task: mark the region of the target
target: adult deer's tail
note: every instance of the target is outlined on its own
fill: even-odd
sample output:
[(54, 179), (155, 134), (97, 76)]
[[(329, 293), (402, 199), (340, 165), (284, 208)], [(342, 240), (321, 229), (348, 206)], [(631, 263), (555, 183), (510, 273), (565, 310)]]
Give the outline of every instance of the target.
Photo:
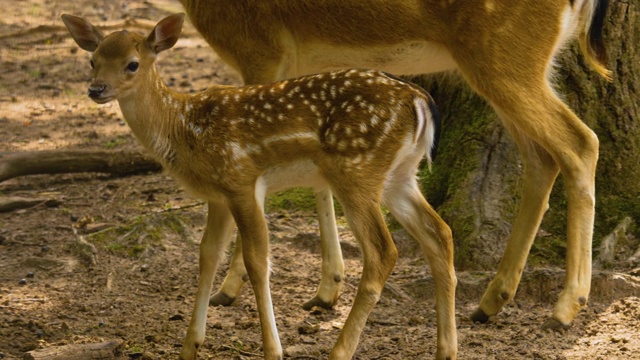
[(611, 71), (606, 68), (606, 48), (603, 39), (603, 29), (609, 4), (609, 0), (588, 0), (583, 3), (581, 11), (581, 17), (583, 24), (579, 37), (579, 43), (582, 51), (587, 61), (595, 70), (599, 74), (607, 80), (611, 80)]

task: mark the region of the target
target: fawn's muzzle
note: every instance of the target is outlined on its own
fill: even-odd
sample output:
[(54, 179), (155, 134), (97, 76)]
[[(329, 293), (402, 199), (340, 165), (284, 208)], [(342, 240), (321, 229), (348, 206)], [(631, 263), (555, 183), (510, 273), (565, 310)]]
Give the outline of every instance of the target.
[(101, 98), (107, 86), (105, 83), (101, 82), (99, 83), (93, 83), (89, 86), (88, 91), (88, 95), (90, 98), (95, 100)]

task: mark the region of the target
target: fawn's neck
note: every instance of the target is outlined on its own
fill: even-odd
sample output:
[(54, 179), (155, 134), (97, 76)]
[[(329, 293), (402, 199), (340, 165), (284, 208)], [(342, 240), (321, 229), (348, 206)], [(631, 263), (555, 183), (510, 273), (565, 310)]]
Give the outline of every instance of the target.
[(137, 139), (162, 162), (166, 165), (175, 155), (175, 151), (172, 147), (179, 135), (180, 124), (181, 118), (184, 126), (185, 108), (185, 95), (174, 92), (167, 88), (154, 67), (150, 72), (140, 79), (139, 90), (128, 96), (118, 100), (122, 112), (124, 117)]

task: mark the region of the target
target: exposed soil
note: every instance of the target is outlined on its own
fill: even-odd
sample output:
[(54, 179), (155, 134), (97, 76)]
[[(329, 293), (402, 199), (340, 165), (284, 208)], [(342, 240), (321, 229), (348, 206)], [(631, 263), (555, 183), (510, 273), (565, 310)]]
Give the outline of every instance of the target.
[[(176, 359), (186, 331), (197, 285), (198, 243), (203, 231), (206, 206), (185, 194), (172, 179), (162, 173), (119, 178), (98, 174), (25, 176), (0, 183), (0, 196), (41, 197), (58, 201), (0, 215), (0, 359), (21, 358), (26, 351), (68, 344), (92, 343), (122, 339), (120, 358)], [(87, 1), (20, 0), (3, 2), (0, 30), (0, 152), (52, 149), (139, 149), (115, 104), (96, 105), (84, 95), (89, 76), (88, 54), (76, 48), (59, 19), (62, 13), (82, 15), (94, 23), (119, 28), (125, 18), (146, 19), (129, 29), (146, 33), (152, 24), (169, 13), (182, 11), (177, 1)], [(638, 273), (619, 274), (598, 273), (589, 308), (582, 312), (569, 330), (560, 333), (541, 330), (561, 286), (562, 272), (555, 269), (529, 269), (517, 298), (487, 325), (474, 324), (467, 320), (491, 274), (460, 272), (457, 307), (459, 359), (640, 359), (640, 306)], [(326, 358), (350, 309), (361, 270), (359, 251), (346, 226), (340, 229), (348, 276), (339, 304), (332, 311), (302, 311), (301, 304), (312, 297), (320, 277), (317, 223), (312, 210), (300, 210), (294, 200), (289, 207), (269, 210), (273, 264), (272, 291), (277, 321), (286, 357), (302, 359)], [(356, 354), (357, 359), (429, 359), (435, 352), (435, 317), (432, 287), (427, 266), (402, 231), (395, 234), (401, 256), (380, 301), (371, 315)], [(206, 340), (198, 355), (203, 359), (245, 359), (261, 357), (260, 329), (252, 292), (248, 285), (241, 296), (231, 307), (210, 308)], [(158, 66), (166, 83), (181, 91), (197, 91), (212, 83), (239, 84), (239, 77), (218, 59), (189, 24), (175, 49), (160, 56)], [(226, 272), (226, 263), (220, 270), (216, 287)]]

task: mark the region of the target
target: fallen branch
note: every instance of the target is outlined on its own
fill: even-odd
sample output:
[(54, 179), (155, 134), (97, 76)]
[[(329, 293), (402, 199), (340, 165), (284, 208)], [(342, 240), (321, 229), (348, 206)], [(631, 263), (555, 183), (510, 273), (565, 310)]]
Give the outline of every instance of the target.
[(69, 245), (71, 252), (75, 254), (78, 258), (88, 266), (93, 266), (97, 264), (97, 250), (95, 246), (91, 243), (87, 242), (83, 236), (79, 235), (76, 228), (72, 228), (74, 234), (76, 238), (76, 241)]
[(43, 151), (8, 153), (0, 153), (0, 182), (16, 177), (28, 175), (91, 172), (107, 173), (119, 176), (161, 171), (161, 167), (155, 160), (148, 156), (139, 152), (80, 150), (53, 150), (49, 151)]
[(119, 340), (112, 340), (112, 341), (90, 344), (74, 344), (30, 351), (26, 353), (23, 357), (24, 360), (99, 360), (115, 359), (115, 353), (122, 344), (123, 342)]
[(260, 354), (252, 352), (242, 350), (231, 346), (225, 345), (221, 345), (217, 348), (219, 349), (223, 349), (225, 351), (235, 352), (241, 355), (249, 357), (263, 357), (263, 354)]
[(7, 212), (20, 209), (24, 209), (29, 208), (43, 203), (47, 200), (39, 198), (32, 199), (20, 197), (0, 197), (0, 212)]

